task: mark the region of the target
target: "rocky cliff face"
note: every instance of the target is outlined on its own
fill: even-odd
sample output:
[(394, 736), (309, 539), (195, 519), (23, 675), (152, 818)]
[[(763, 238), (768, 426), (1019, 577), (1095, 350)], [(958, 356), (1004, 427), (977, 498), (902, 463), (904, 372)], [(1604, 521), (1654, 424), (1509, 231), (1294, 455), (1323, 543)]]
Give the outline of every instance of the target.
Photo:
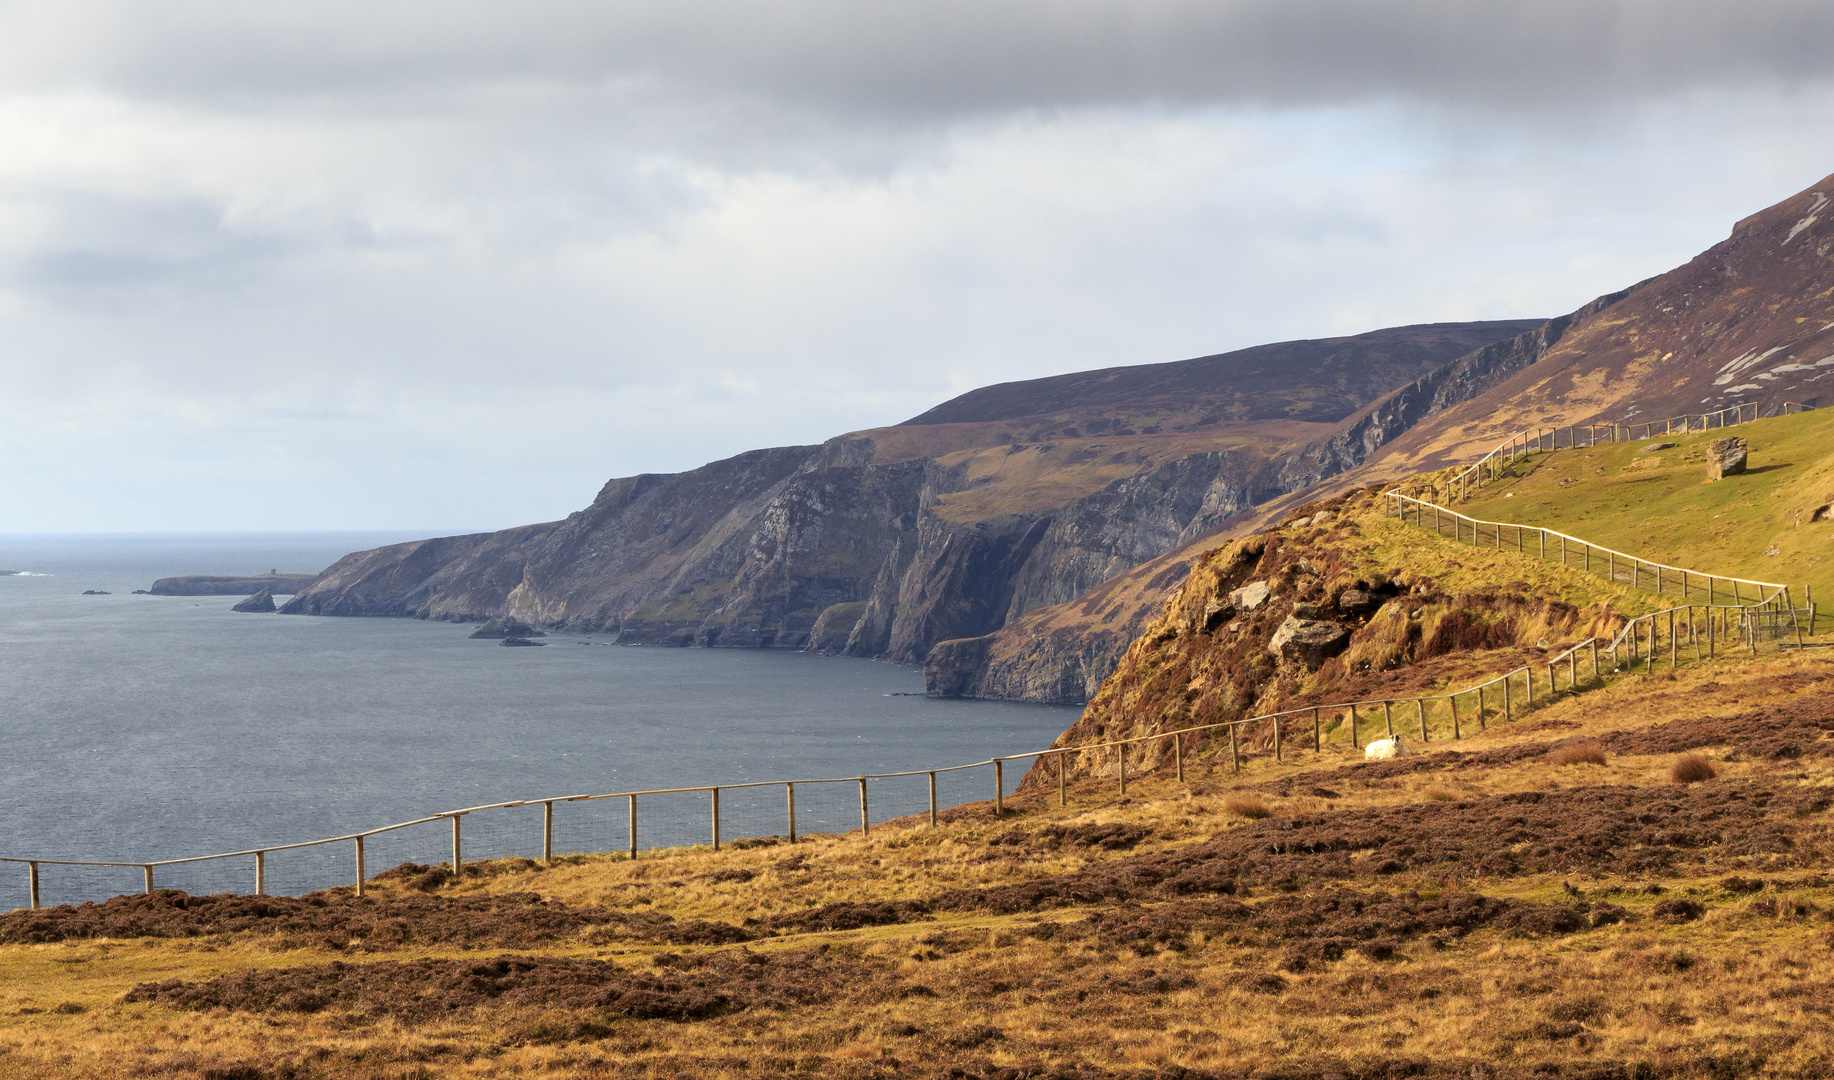
[(290, 613), (405, 616), (472, 621), (507, 615), (550, 629), (618, 633), (622, 641), (683, 646), (810, 648), (917, 664), (938, 641), (984, 636), (1029, 613), (1076, 596), (1207, 531), (1271, 493), (1258, 485), (1272, 462), (1331, 429), (1327, 421), (1470, 350), (1533, 324), (1513, 322), (1403, 328), (1324, 342), (1290, 342), (1223, 356), (989, 387), (904, 425), (843, 436), (821, 445), (754, 451), (685, 473), (613, 479), (589, 507), (561, 521), (486, 534), (421, 541), (346, 556), (282, 609)]

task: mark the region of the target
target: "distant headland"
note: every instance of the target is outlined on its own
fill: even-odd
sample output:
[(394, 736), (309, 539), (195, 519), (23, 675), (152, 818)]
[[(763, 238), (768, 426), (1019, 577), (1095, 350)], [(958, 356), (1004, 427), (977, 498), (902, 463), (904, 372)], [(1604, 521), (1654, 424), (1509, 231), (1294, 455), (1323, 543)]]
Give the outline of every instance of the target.
[(297, 574), (270, 573), (265, 575), (245, 576), (189, 575), (169, 577), (156, 580), (149, 591), (154, 595), (174, 596), (251, 595), (265, 589), (275, 595), (292, 595), (301, 591), (318, 577), (317, 573)]

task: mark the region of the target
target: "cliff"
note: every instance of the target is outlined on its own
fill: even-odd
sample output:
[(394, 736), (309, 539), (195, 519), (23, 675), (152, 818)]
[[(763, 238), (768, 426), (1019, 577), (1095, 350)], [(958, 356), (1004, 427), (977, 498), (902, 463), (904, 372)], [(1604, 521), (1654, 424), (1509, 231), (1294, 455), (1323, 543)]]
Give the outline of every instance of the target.
[(803, 648), (921, 663), (938, 640), (983, 636), (1030, 612), (1066, 601), (1208, 532), (1271, 494), (1260, 478), (1375, 399), (1499, 338), (1514, 337), (1539, 321), (1411, 326), (1331, 340), (1283, 343), (1193, 360), (1083, 373), (979, 389), (901, 425), (843, 435), (819, 445), (753, 451), (685, 473), (613, 479), (589, 506), (561, 521), (486, 534), (419, 541), (346, 556), (281, 610), (291, 613), (406, 616), (471, 621), (509, 615), (548, 629), (618, 633), (621, 641), (673, 645)]

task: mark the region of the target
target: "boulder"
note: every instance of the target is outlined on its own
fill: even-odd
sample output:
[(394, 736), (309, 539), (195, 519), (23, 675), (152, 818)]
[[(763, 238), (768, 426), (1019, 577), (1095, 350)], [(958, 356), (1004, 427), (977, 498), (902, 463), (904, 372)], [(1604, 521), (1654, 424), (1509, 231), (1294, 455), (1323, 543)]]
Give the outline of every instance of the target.
[(1207, 603), (1202, 616), (1202, 630), (1206, 632), (1213, 631), (1225, 622), (1233, 618), (1236, 612), (1234, 606), (1221, 600), (1212, 600)]
[(503, 639), (541, 637), (544, 633), (513, 617), (503, 616), (486, 621), (477, 631), (468, 636), (473, 639)]
[(1365, 614), (1375, 610), (1381, 605), (1381, 600), (1369, 591), (1349, 587), (1339, 594), (1337, 601), (1338, 609), (1347, 614)]
[(232, 610), (239, 612), (272, 613), (277, 610), (271, 592), (268, 588), (264, 588), (235, 605)]
[(1254, 581), (1229, 593), (1229, 603), (1239, 611), (1246, 612), (1255, 610), (1267, 601), (1272, 591), (1265, 581)]
[(1268, 645), (1268, 651), (1275, 656), (1303, 664), (1310, 670), (1315, 670), (1327, 659), (1344, 651), (1351, 636), (1349, 629), (1334, 623), (1288, 616), (1275, 632)]
[(1745, 473), (1747, 469), (1748, 451), (1748, 441), (1741, 436), (1716, 440), (1708, 447), (1708, 474), (1710, 482)]
[(500, 646), (515, 647), (545, 647), (547, 643), (533, 640), (522, 636), (509, 636), (499, 642)]

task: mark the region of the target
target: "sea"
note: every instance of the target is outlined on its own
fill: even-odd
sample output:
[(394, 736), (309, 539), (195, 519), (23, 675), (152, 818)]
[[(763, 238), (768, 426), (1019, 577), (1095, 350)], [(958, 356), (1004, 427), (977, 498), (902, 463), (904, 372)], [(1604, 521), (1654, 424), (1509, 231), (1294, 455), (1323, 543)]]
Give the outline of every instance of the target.
[[(318, 571), (346, 553), (414, 537), (387, 533), (0, 535), (0, 590), (0, 858), (37, 860), (41, 904), (92, 901), (144, 889), (147, 863), (304, 843), (497, 802), (526, 801), (525, 806), (473, 811), (458, 819), (462, 860), (630, 851), (633, 802), (639, 857), (713, 840), (714, 797), (706, 790), (625, 798), (574, 798), (632, 791), (794, 780), (797, 833), (836, 832), (926, 817), (931, 771), (1044, 748), (1076, 719), (1076, 708), (924, 698), (917, 668), (778, 650), (680, 649), (619, 645), (611, 635), (550, 635), (539, 649), (469, 639), (474, 627), (437, 621), (234, 613), (237, 598), (134, 595), (161, 576)], [(269, 893), (297, 893), (354, 881), (358, 846), (351, 839), (265, 854), (261, 882)], [(722, 843), (789, 835), (790, 791), (779, 784), (721, 789), (717, 823)], [(453, 819), (364, 836), (364, 874), (452, 860)], [(154, 886), (198, 893), (254, 891), (256, 858), (247, 855), (153, 868)], [(994, 797), (995, 771), (987, 765), (938, 773), (935, 800), (941, 808)], [(28, 904), (28, 864), (0, 861), (0, 912)], [(1010, 794), (1030, 761), (1006, 763), (1002, 786)], [(859, 775), (908, 771), (919, 775), (867, 782)]]

